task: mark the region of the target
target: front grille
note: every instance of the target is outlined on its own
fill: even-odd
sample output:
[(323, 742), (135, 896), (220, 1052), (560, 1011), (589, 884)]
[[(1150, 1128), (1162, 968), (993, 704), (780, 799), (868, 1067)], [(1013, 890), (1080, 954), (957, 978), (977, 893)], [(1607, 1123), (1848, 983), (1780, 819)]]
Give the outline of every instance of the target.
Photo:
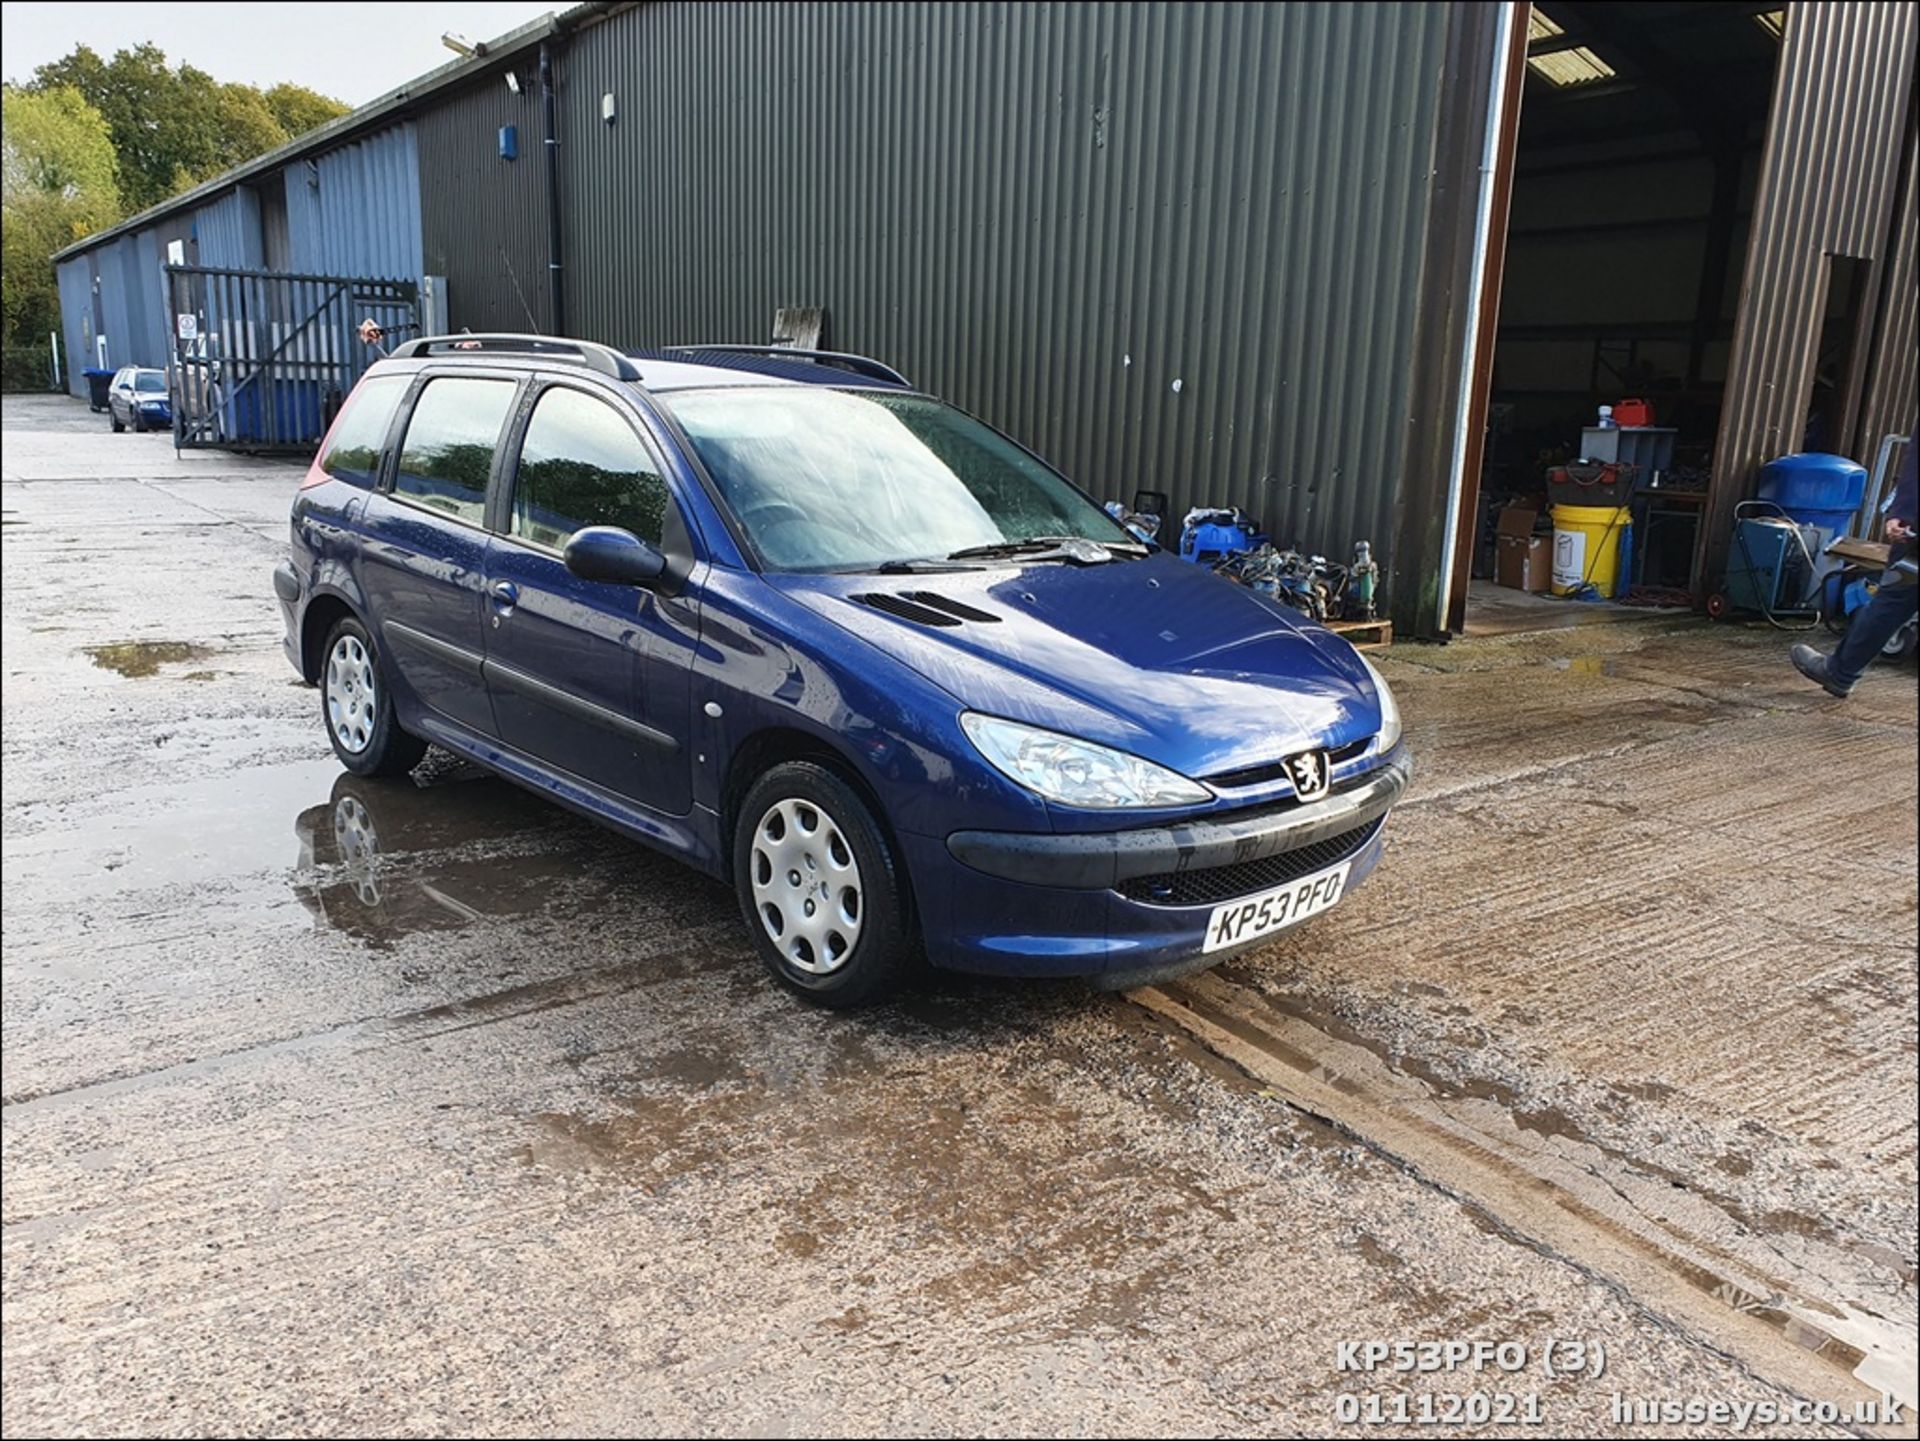
[(1120, 883), (1119, 890), (1127, 899), (1146, 904), (1166, 906), (1209, 905), (1269, 890), (1335, 865), (1359, 851), (1385, 823), (1382, 817), (1351, 830), (1312, 844), (1252, 861), (1133, 878)]
[[(1285, 761), (1277, 760), (1271, 762), (1201, 777), (1203, 781), (1219, 789), (1238, 789), (1288, 778)], [(1329, 761), (1336, 766), (1363, 754), (1372, 742), (1373, 736), (1368, 736), (1329, 752)]]

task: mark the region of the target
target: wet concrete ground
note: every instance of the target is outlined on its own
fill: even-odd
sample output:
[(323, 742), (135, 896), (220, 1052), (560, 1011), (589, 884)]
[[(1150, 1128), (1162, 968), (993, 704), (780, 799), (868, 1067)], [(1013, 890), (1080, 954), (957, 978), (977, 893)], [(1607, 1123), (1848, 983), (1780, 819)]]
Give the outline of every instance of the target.
[[(1378, 876), (1337, 911), (1213, 976), (1205, 1001), (1249, 1038), (1368, 1059), (1387, 1083), (1506, 1125), (1573, 1177), (1522, 1188), (1552, 1198), (1589, 1181), (1671, 1215), (1734, 1262), (1861, 1324), (1859, 1347), (1801, 1334), (1808, 1366), (1779, 1365), (1571, 1234), (1530, 1232), (1524, 1209), (1453, 1184), (1353, 1114), (1314, 1115), (1260, 1066), (1140, 1005), (1067, 986), (944, 981), (892, 1008), (848, 1018), (803, 1011), (761, 977), (726, 891), (512, 788), (437, 757), (407, 784), (345, 779), (281, 651), (268, 582), (296, 471), (215, 454), (176, 459), (164, 437), (113, 436), (77, 402), (7, 399), (4, 444), (4, 1265), (6, 1434), (239, 1431), (1232, 1434), (1335, 1430), (1341, 1395), (1539, 1394), (1549, 1431), (1663, 1434), (1612, 1420), (1609, 1399), (1854, 1400), (1869, 1332), (1897, 1377), (1915, 1312), (1915, 686), (1911, 672), (1878, 673), (1844, 706), (1799, 683), (1777, 634), (1652, 621), (1391, 652), (1421, 771)], [(1605, 1377), (1355, 1376), (1335, 1369), (1341, 1339), (1601, 1340)]]

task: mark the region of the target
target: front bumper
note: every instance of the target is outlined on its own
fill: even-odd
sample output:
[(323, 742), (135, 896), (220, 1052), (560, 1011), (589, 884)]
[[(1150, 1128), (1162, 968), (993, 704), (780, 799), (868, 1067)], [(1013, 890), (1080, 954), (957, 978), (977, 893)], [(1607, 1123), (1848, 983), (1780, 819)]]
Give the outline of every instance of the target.
[(948, 837), (947, 848), (960, 863), (989, 875), (1031, 884), (1079, 890), (1110, 888), (1137, 877), (1251, 862), (1344, 834), (1386, 814), (1406, 790), (1412, 767), (1403, 748), (1349, 786), (1317, 802), (1217, 821), (1198, 820), (1132, 830), (1094, 833), (1040, 834), (963, 831)]
[[(1143, 900), (1139, 879), (1253, 863), (1349, 834), (1354, 847), (1316, 862), (1316, 867), (1347, 863), (1349, 892), (1370, 874), (1384, 850), (1385, 814), (1404, 792), (1412, 769), (1404, 749), (1397, 749), (1385, 762), (1322, 802), (1235, 818), (1084, 835), (960, 832), (944, 840), (908, 834), (900, 836), (914, 882), (929, 959), (942, 967), (990, 974), (1087, 977), (1106, 987), (1139, 984), (1216, 964), (1241, 947), (1205, 952), (1209, 924), (1220, 895), (1187, 905)], [(1269, 943), (1283, 931), (1247, 942), (1250, 947)]]

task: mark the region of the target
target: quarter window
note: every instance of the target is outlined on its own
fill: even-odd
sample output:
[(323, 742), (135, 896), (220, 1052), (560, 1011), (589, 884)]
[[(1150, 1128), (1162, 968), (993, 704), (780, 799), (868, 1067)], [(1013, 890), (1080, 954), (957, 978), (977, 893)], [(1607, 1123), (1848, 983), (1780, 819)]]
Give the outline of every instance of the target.
[(322, 470), (334, 478), (366, 489), (377, 480), (391, 420), (412, 378), (403, 374), (368, 378), (351, 394), (329, 436), (327, 448), (320, 462)]
[(484, 522), (487, 483), (499, 437), (517, 388), (514, 381), (463, 377), (431, 380), (421, 392), (409, 420), (394, 486), (394, 492), (423, 506), (477, 525)]
[(543, 393), (528, 424), (517, 469), (511, 524), (513, 536), (559, 550), (576, 530), (593, 525), (617, 526), (659, 546), (670, 494), (659, 469), (629, 423), (607, 404), (576, 390), (557, 386)]

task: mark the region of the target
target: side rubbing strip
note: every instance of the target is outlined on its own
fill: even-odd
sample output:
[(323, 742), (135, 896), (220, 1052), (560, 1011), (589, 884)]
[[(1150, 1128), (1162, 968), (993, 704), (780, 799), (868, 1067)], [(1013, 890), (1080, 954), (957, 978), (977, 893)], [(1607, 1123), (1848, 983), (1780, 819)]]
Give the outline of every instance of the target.
[(414, 651), (439, 661), (478, 680), (482, 675), (483, 658), (481, 654), (450, 643), (397, 622), (387, 621), (382, 628), (387, 637)]
[(578, 719), (602, 726), (635, 743), (670, 752), (679, 750), (679, 742), (671, 736), (615, 711), (571, 694), (525, 673), (489, 659), (485, 664), (485, 673), (489, 683), (515, 692), (529, 699), (567, 713)]

